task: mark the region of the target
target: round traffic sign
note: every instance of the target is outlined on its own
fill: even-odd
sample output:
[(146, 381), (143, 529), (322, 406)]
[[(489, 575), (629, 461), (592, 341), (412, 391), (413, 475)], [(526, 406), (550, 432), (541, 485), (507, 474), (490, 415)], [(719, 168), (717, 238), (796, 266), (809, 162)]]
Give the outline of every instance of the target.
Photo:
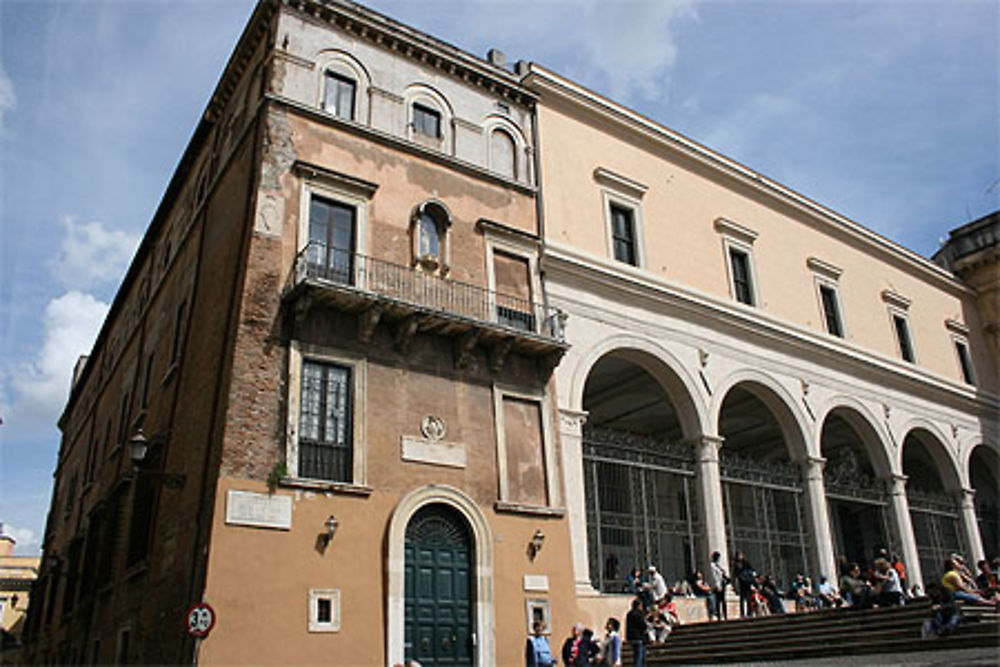
[(216, 619), (215, 613), (211, 606), (206, 603), (198, 603), (191, 606), (186, 615), (186, 628), (188, 633), (193, 637), (200, 638), (206, 637), (214, 626)]

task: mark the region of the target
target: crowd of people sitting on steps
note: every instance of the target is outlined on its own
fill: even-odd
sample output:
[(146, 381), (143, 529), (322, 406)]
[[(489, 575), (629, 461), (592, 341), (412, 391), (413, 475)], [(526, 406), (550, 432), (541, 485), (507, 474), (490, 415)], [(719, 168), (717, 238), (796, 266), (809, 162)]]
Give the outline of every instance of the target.
[[(579, 622), (564, 642), (558, 659), (553, 653), (544, 632), (544, 624), (537, 622), (525, 648), (527, 667), (550, 667), (561, 663), (569, 667), (597, 666), (620, 667), (623, 642), (631, 646), (634, 665), (644, 667), (647, 646), (665, 643), (673, 628), (681, 624), (675, 597), (700, 597), (706, 600), (709, 620), (727, 620), (725, 593), (730, 585), (739, 597), (741, 618), (786, 613), (786, 603), (791, 603), (797, 612), (828, 608), (846, 608), (860, 610), (904, 605), (907, 599), (922, 595), (917, 585), (908, 590), (906, 569), (900, 558), (884, 549), (876, 549), (870, 564), (864, 561), (852, 562), (842, 556), (838, 558), (839, 580), (836, 585), (822, 575), (817, 586), (804, 574), (796, 574), (783, 592), (772, 574), (758, 574), (743, 552), (736, 552), (732, 565), (732, 579), (722, 563), (719, 551), (712, 554), (708, 579), (698, 570), (670, 587), (656, 566), (650, 565), (645, 573), (635, 567), (627, 577), (624, 592), (634, 595), (625, 622), (624, 639), (618, 618), (607, 618), (603, 639)], [(940, 583), (932, 581), (927, 587), (926, 596), (932, 601), (931, 618), (923, 626), (924, 637), (947, 635), (965, 620), (958, 603), (992, 607), (1000, 610), (1000, 557), (978, 561), (979, 576), (972, 575), (960, 554), (954, 553), (945, 560)]]

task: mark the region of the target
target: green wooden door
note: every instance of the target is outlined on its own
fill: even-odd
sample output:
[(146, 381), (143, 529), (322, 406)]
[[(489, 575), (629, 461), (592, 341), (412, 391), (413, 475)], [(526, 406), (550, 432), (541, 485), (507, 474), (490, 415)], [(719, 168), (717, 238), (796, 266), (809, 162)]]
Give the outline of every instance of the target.
[(472, 594), (470, 578), (472, 550), (468, 528), (463, 518), (454, 510), (444, 505), (428, 505), (414, 514), (407, 528), (405, 550), (405, 658), (418, 660), (425, 667), (471, 665), (473, 653), (471, 608)]

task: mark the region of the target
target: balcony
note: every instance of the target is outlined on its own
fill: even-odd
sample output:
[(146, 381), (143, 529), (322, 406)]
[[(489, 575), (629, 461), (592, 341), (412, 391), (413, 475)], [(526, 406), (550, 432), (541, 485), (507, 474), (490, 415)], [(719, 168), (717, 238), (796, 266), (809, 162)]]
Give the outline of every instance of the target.
[(292, 278), (284, 293), (283, 301), (294, 306), (299, 317), (315, 306), (331, 307), (358, 315), (358, 338), (367, 343), (380, 323), (392, 327), (397, 348), (405, 351), (418, 331), (455, 338), (456, 364), (462, 367), (477, 344), (490, 351), (491, 364), (498, 372), (510, 351), (545, 358), (553, 367), (569, 347), (564, 340), (564, 314), (560, 310), (532, 301), (446, 278), (420, 270), (312, 242), (297, 255)]

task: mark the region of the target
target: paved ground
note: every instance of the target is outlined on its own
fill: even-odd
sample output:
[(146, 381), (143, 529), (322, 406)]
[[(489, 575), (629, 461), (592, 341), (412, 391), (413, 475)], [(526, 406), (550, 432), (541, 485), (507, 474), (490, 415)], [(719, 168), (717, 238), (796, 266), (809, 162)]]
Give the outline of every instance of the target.
[(727, 667), (851, 667), (866, 667), (870, 666), (885, 667), (1000, 667), (1000, 652), (995, 648), (974, 648), (949, 651), (916, 651), (880, 655), (802, 659), (783, 661), (770, 661), (747, 663), (727, 663)]

